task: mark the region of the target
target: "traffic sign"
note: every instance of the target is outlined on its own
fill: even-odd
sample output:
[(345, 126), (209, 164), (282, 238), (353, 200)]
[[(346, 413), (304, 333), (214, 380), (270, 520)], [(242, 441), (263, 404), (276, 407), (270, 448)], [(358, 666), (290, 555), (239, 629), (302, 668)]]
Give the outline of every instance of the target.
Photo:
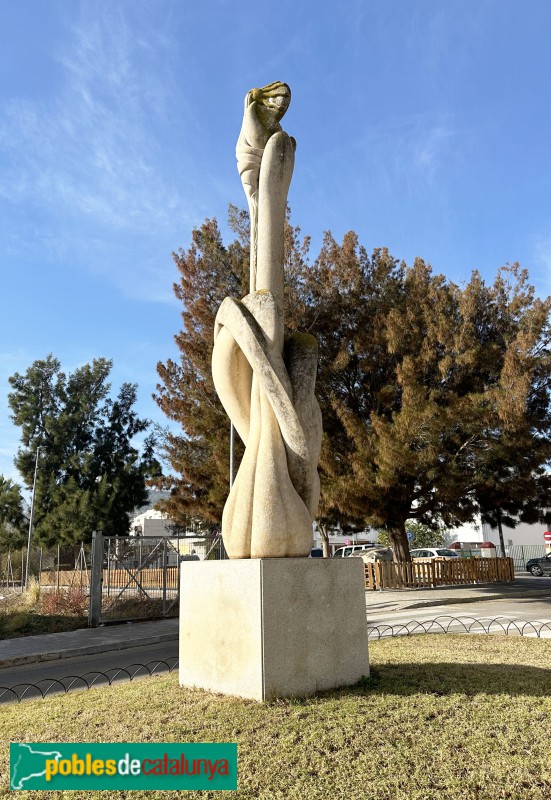
[(545, 541), (551, 542), (551, 531), (545, 531), (543, 535)]

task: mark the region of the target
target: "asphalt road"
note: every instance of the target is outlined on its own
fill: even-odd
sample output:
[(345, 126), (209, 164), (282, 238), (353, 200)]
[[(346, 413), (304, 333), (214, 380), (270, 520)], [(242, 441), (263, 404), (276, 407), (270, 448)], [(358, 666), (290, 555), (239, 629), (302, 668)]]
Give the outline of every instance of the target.
[(178, 643), (177, 640), (121, 650), (53, 661), (12, 666), (0, 669), (0, 703), (14, 701), (13, 692), (3, 692), (3, 688), (16, 688), (20, 697), (24, 692), (27, 699), (38, 697), (47, 691), (48, 695), (63, 691), (63, 686), (73, 689), (84, 688), (88, 685), (107, 685), (109, 681), (128, 680), (129, 676), (136, 677), (145, 677), (152, 673), (166, 672), (168, 668), (173, 666), (178, 657)]
[[(405, 608), (379, 605), (367, 608), (368, 631), (371, 639), (377, 636), (402, 635), (411, 632), (484, 632), (519, 634), (551, 639), (551, 592), (549, 596), (531, 597), (507, 597), (483, 601), (479, 600), (457, 603), (448, 601), (444, 604), (430, 606), (420, 603)], [(551, 585), (551, 579), (541, 579), (548, 581)], [(540, 582), (539, 588), (544, 588)]]

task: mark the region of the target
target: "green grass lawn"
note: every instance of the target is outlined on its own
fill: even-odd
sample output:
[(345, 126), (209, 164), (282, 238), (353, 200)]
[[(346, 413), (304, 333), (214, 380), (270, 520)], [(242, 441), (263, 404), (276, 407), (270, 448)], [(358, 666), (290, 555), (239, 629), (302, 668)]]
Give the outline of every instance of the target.
[[(382, 640), (369, 645), (373, 676), (365, 685), (333, 692), (302, 701), (278, 701), (267, 705), (179, 688), (176, 674), (0, 708), (2, 793), (8, 795), (8, 741), (172, 742), (233, 741), (238, 743), (239, 788), (233, 797), (273, 800), (425, 800), (431, 797), (440, 800), (547, 800), (551, 799), (551, 641), (497, 636), (470, 636), (434, 635)], [(172, 798), (173, 792), (120, 792), (109, 793), (113, 798)], [(34, 800), (63, 798), (64, 792), (19, 792)], [(182, 797), (215, 797), (215, 792), (185, 792)], [(99, 793), (78, 792), (79, 798), (101, 798)]]

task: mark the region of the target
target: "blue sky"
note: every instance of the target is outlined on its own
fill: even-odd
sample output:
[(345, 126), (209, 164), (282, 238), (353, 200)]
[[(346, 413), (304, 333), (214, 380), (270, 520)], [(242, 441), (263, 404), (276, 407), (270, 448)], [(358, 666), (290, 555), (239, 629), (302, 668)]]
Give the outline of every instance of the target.
[(0, 4), (0, 242), (1, 284), (0, 349), (0, 474), (18, 479), (13, 464), (20, 434), (9, 421), (7, 377), (52, 352), (68, 372), (99, 355), (114, 359), (112, 383), (138, 382), (140, 415), (166, 422), (150, 397), (156, 383), (156, 362), (177, 355), (172, 337), (180, 327), (180, 309), (171, 292), (176, 275), (170, 252), (189, 245), (192, 228), (216, 215), (224, 232), (227, 203), (246, 204), (235, 165), (234, 149), (241, 122), (243, 98), (248, 89), (280, 79), (290, 84), (294, 98), (283, 124), (297, 140), (297, 160), (289, 197), (295, 223), (312, 236), (314, 255), (327, 228), (338, 238), (353, 228), (368, 249), (382, 245), (410, 263), (418, 255), (454, 281), (467, 280), (475, 267), (490, 281), (503, 263), (521, 261), (541, 295), (551, 294), (551, 107), (549, 100), (551, 5), (545, 0), (373, 0), (344, 2), (266, 2), (166, 0), (6, 0)]

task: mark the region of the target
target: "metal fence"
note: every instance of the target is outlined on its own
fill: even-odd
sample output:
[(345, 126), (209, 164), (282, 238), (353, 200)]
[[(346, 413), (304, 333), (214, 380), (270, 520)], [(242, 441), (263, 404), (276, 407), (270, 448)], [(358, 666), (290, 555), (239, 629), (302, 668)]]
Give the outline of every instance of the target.
[[(505, 547), (506, 556), (513, 559), (515, 573), (520, 572), (525, 572), (525, 565), (528, 560), (534, 558), (541, 558), (545, 556), (548, 551), (544, 544), (533, 544), (531, 545), (511, 545)], [(479, 549), (460, 550), (461, 556), (466, 557), (480, 557), (483, 552)], [(497, 555), (501, 554), (501, 548), (497, 547)]]
[(25, 700), (40, 699), (58, 694), (67, 694), (72, 691), (95, 688), (102, 686), (110, 686), (117, 682), (128, 682), (143, 677), (150, 677), (173, 671), (178, 668), (178, 658), (173, 657), (163, 660), (159, 659), (144, 664), (136, 663), (103, 671), (92, 671), (79, 675), (72, 675), (59, 678), (46, 678), (34, 683), (21, 683), (8, 687), (0, 686), (0, 704), (4, 703), (21, 702)]
[(58, 545), (52, 548), (33, 546), (29, 551), (25, 548), (0, 553), (0, 586), (9, 589), (23, 591), (28, 568), (28, 580), (37, 581), (43, 586), (55, 588), (70, 588), (74, 586), (89, 587), (89, 572), (91, 561), (91, 545), (82, 543), (73, 545)]
[(177, 616), (179, 608), (180, 561), (187, 560), (221, 559), (226, 557), (221, 538), (200, 540), (196, 537), (105, 537), (98, 533), (94, 536), (90, 577), (89, 625), (93, 627), (106, 622)]
[(439, 615), (431, 619), (396, 622), (389, 624), (368, 625), (368, 640), (377, 640), (388, 637), (405, 636), (410, 636), (418, 634), (440, 634), (444, 633), (463, 634), (496, 634), (534, 638), (551, 638), (551, 622), (518, 620), (502, 616), (492, 618), (488, 617), (474, 617), (467, 615)]
[(529, 559), (538, 558), (543, 558), (549, 550), (543, 545), (536, 545), (522, 545), (506, 547), (506, 550), (509, 556), (513, 559), (515, 570), (524, 572), (526, 563)]
[(171, 537), (107, 537), (97, 534), (93, 543), (50, 548), (32, 547), (27, 555), (27, 548), (0, 554), (0, 587), (11, 592), (22, 592), (25, 587), (27, 568), (29, 581), (39, 583), (42, 593), (78, 593), (86, 604), (89, 598), (89, 623), (94, 626), (107, 622), (177, 616), (179, 599), (179, 563), (183, 560), (221, 559), (227, 557), (220, 537), (177, 536)]

